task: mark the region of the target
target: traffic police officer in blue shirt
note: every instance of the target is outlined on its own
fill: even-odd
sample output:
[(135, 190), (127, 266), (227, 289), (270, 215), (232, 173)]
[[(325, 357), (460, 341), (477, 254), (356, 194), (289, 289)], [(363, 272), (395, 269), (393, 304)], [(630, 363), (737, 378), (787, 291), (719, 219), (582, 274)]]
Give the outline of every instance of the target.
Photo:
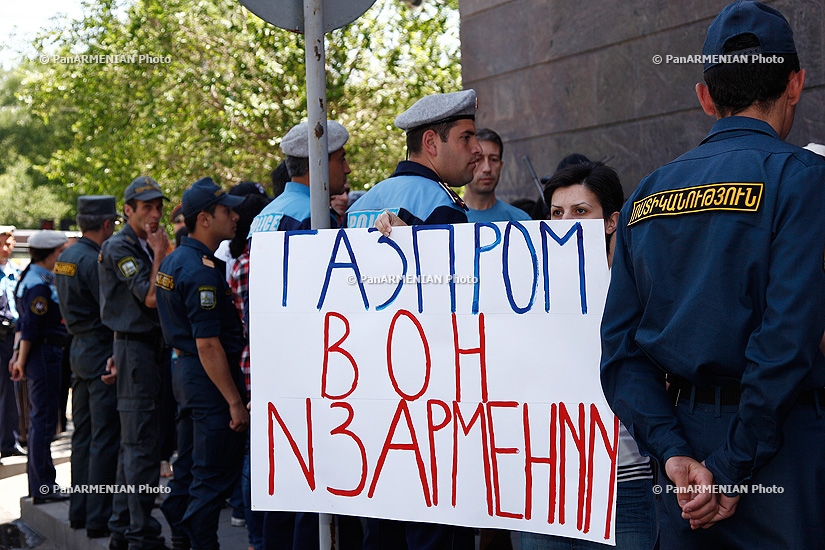
[(476, 93), (472, 89), (459, 92), (431, 95), (420, 99), (409, 109), (395, 118), (396, 126), (405, 131), (409, 160), (400, 162), (392, 176), (374, 186), (347, 211), (347, 227), (375, 227), (380, 216), (387, 218), (390, 225), (424, 225), (459, 223), (467, 222), (467, 206), (449, 186), (462, 186), (472, 181), (474, 170), (481, 157), (482, 149), (475, 135), (476, 130), (474, 120), (477, 107)]
[[(396, 126), (407, 132), (407, 146), (410, 160), (400, 162), (394, 174), (389, 178), (375, 185), (348, 210), (348, 227), (378, 227), (386, 235), (390, 234), (392, 225), (426, 225), (460, 223), (467, 222), (466, 205), (449, 186), (462, 186), (471, 181), (482, 150), (477, 138), (474, 120), (477, 106), (475, 90), (465, 91), (427, 96), (419, 100), (410, 108), (395, 119)], [(445, 525), (372, 519), (367, 520), (364, 542), (364, 550), (401, 548), (443, 550), (474, 549), (474, 535), (470, 528)]]
[[(311, 230), (311, 216), (309, 178), (309, 152), (308, 125), (305, 121), (290, 129), (281, 141), (281, 149), (286, 155), (285, 162), (291, 181), (287, 182), (284, 191), (269, 204), (253, 221), (250, 231), (250, 236), (257, 232), (300, 230)], [(347, 161), (344, 146), (350, 136), (347, 130), (337, 121), (328, 121), (329, 177), (329, 196), (343, 193), (350, 169)], [(330, 216), (330, 228), (338, 228), (337, 216), (331, 209)]]
[[(101, 244), (112, 236), (119, 216), (115, 196), (82, 196), (78, 198), (77, 222), (82, 234), (75, 244), (61, 253), (55, 266), (56, 284), (62, 316), (68, 330), (73, 336), (70, 349), (70, 361), (72, 372), (72, 411), (73, 425), (71, 463), (73, 486), (99, 486), (113, 485), (116, 477), (120, 432), (115, 381), (108, 366), (113, 354), (113, 333), (100, 320), (98, 261)], [(71, 493), (69, 511), (70, 527), (78, 529), (85, 526), (88, 538), (107, 537), (112, 496), (109, 492)]]
[(660, 502), (661, 548), (823, 548), (825, 425), (823, 394), (825, 361), (818, 345), (825, 329), (825, 272), (823, 268), (825, 221), (822, 210), (825, 159), (786, 142), (804, 83), (789, 23), (777, 10), (759, 3), (741, 0), (726, 6), (709, 27), (705, 44), (705, 84), (696, 84), (701, 107), (718, 120), (700, 146), (644, 178), (621, 212), (610, 285), (602, 325), (602, 382), (607, 400), (640, 445), (642, 452), (657, 458), (667, 477)]
[(51, 455), (50, 445), (56, 431), (61, 377), (62, 348), (68, 335), (58, 307), (59, 300), (54, 283), (53, 269), (58, 256), (67, 242), (65, 234), (60, 231), (42, 231), (32, 234), (28, 241), (31, 262), (21, 276), (15, 292), (16, 302), (20, 316), (17, 328), (15, 351), (10, 363), (11, 379), (18, 382), (25, 376), (28, 383), (28, 394), (30, 405), (30, 426), (28, 434), (28, 480), (29, 494), (35, 504), (67, 499), (68, 495), (55, 491), (55, 470)]
[(213, 256), (221, 241), (234, 238), (239, 215), (233, 211), (244, 199), (226, 194), (209, 178), (202, 178), (188, 188), (182, 196), (182, 210), (189, 233), (178, 248), (163, 261), (156, 279), (158, 310), (165, 340), (175, 349), (177, 357), (173, 371), (173, 391), (178, 405), (178, 458), (175, 464), (175, 476), (170, 482), (171, 491), (160, 507), (173, 530), (172, 548), (213, 549), (219, 547), (217, 533), (220, 510), (236, 485), (240, 476), (249, 417), (245, 402), (246, 388), (239, 362), (245, 342), (241, 325), (223, 267)]

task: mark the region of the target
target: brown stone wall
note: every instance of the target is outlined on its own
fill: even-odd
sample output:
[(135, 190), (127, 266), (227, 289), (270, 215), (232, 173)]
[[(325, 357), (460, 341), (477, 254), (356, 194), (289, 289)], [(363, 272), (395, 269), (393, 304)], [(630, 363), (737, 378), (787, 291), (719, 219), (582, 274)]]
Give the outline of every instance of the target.
[[(508, 201), (522, 197), (537, 198), (538, 193), (521, 158), (528, 154), (539, 176), (550, 174), (565, 155), (578, 151), (595, 160), (605, 160), (618, 171), (628, 195), (643, 176), (698, 144), (714, 123), (700, 108), (693, 87), (703, 77), (701, 64), (653, 63), (653, 55), (687, 56), (700, 54), (707, 27), (728, 0), (695, 0), (681, 3), (653, 0), (460, 0), (463, 85), (477, 90), (479, 101), (478, 125), (490, 127), (500, 133), (505, 143), (505, 163), (498, 195)], [(766, 2), (781, 11), (791, 22), (802, 65), (807, 71), (806, 87), (789, 141), (801, 146), (813, 141), (825, 144), (825, 3), (821, 0), (779, 0)]]

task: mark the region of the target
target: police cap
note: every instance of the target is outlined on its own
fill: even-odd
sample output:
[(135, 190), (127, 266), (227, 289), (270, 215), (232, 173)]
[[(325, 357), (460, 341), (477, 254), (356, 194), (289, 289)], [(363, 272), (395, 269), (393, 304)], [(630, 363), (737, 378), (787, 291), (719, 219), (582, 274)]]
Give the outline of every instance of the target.
[(68, 240), (64, 232), (53, 230), (43, 230), (32, 233), (27, 242), (30, 248), (39, 249), (53, 249), (64, 245)]
[[(304, 121), (290, 129), (283, 138), (280, 145), (282, 151), (289, 156), (301, 158), (309, 158), (309, 135), (308, 122)], [(328, 152), (331, 153), (337, 151), (342, 148), (349, 138), (349, 133), (341, 124), (335, 121), (327, 120), (328, 144)]]
[(181, 210), (183, 214), (187, 218), (200, 212), (205, 210), (215, 203), (234, 208), (243, 202), (243, 197), (229, 195), (225, 192), (210, 178), (206, 177), (199, 180), (192, 184), (184, 193), (182, 197)]
[(126, 189), (124, 195), (124, 200), (127, 202), (133, 199), (144, 201), (152, 200), (158, 198), (162, 198), (165, 200), (169, 200), (163, 193), (158, 183), (152, 178), (148, 176), (140, 176), (132, 181)]
[(78, 197), (78, 215), (91, 216), (109, 216), (113, 218), (119, 217), (116, 207), (116, 199), (114, 196), (100, 195), (88, 195)]
[[(724, 8), (709, 26), (702, 51), (703, 55), (719, 56), (724, 55), (748, 55), (797, 54), (792, 30), (788, 22), (782, 14), (775, 9), (756, 1), (737, 0)], [(745, 34), (754, 34), (759, 42), (759, 46), (741, 51), (725, 51), (724, 45), (729, 39)], [(712, 60), (704, 63), (704, 71), (721, 64), (721, 60)]]
[(459, 119), (474, 119), (477, 108), (477, 99), (476, 92), (472, 89), (444, 94), (435, 94), (423, 97), (407, 110), (395, 118), (395, 124), (399, 129), (409, 132), (418, 128)]

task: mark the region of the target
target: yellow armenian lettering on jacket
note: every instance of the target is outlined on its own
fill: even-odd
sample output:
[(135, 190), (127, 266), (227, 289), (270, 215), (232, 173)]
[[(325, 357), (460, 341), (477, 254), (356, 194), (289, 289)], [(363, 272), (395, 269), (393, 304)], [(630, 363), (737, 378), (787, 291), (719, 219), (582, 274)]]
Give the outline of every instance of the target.
[(59, 275), (74, 277), (77, 271), (77, 265), (73, 263), (63, 262), (56, 262), (55, 265), (54, 272)]
[(748, 183), (736, 182), (738, 183), (717, 183), (658, 192), (634, 201), (628, 226), (658, 216), (669, 216), (711, 211), (757, 212), (760, 207), (765, 183), (758, 182)]
[(174, 288), (174, 277), (159, 271), (156, 276), (156, 286), (168, 291), (172, 291)]

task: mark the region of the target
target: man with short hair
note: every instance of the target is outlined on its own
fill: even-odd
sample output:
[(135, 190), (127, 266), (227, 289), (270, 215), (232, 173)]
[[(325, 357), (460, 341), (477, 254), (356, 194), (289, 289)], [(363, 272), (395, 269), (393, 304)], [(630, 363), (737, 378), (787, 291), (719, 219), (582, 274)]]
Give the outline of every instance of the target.
[(370, 188), (347, 212), (347, 227), (373, 227), (382, 214), (389, 220), (384, 230), (389, 235), (389, 224), (403, 225), (467, 223), (467, 208), (463, 201), (449, 186), (461, 187), (471, 181), (482, 152), (481, 147), (476, 137), (475, 118), (477, 103), (475, 90), (469, 90), (445, 94), (434, 94), (420, 99), (409, 109), (395, 118), (396, 127), (405, 130), (409, 160), (400, 162), (392, 176)]
[(822, 526), (825, 441), (825, 418), (821, 412), (825, 391), (825, 359), (818, 348), (825, 326), (824, 218), (821, 211), (825, 159), (783, 141), (790, 132), (804, 83), (789, 23), (777, 10), (757, 2), (738, 1), (726, 6), (710, 25), (703, 49), (706, 84), (696, 84), (697, 95), (705, 112), (718, 120), (700, 146), (645, 177), (621, 212), (610, 285), (602, 323), (602, 383), (608, 402), (637, 440), (643, 453), (657, 458), (667, 478), (659, 504), (662, 548), (821, 548), (825, 530)]
[(177, 357), (173, 374), (173, 388), (178, 404), (178, 458), (175, 464), (175, 475), (169, 484), (171, 491), (160, 507), (172, 528), (172, 549), (218, 549), (217, 531), (220, 510), (239, 480), (244, 452), (245, 432), (249, 425), (244, 378), (240, 368), (240, 359), (245, 343), (242, 327), (221, 265), (214, 254), (221, 242), (234, 237), (239, 216), (233, 209), (243, 202), (243, 197), (225, 194), (210, 178), (203, 178), (190, 186), (182, 196), (182, 211), (189, 234), (178, 249), (164, 260), (156, 277), (158, 311), (166, 342), (175, 349)]
[[(395, 125), (407, 133), (407, 145), (410, 161), (401, 161), (391, 177), (375, 185), (348, 210), (348, 227), (371, 227), (377, 224), (384, 235), (391, 233), (391, 225), (426, 225), (460, 223), (467, 222), (467, 208), (462, 200), (450, 187), (469, 183), (483, 151), (476, 137), (475, 118), (477, 103), (475, 90), (427, 96), (419, 100), (409, 109), (395, 118)], [(396, 521), (368, 518), (364, 541), (364, 550), (392, 548), (465, 550), (474, 548), (473, 529), (448, 525)]]
[(17, 456), (26, 456), (26, 452), (18, 442), (19, 413), (17, 408), (15, 384), (7, 374), (8, 365), (13, 353), (15, 327), (18, 320), (18, 314), (15, 304), (14, 291), (19, 279), (20, 271), (11, 259), (15, 245), (14, 226), (2, 225), (0, 229), (0, 450), (2, 458)]
[[(281, 149), (286, 155), (285, 162), (291, 181), (287, 182), (284, 191), (279, 195), (253, 220), (250, 235), (259, 232), (311, 229), (311, 223), (309, 157), (309, 133), (308, 123), (304, 121), (290, 129), (281, 141)], [(328, 121), (329, 177), (329, 196), (341, 194), (347, 181), (347, 176), (351, 171), (346, 158), (345, 145), (349, 137), (348, 131), (337, 121)], [(330, 210), (330, 227), (337, 228), (338, 224), (334, 211)]]
[[(102, 323), (100, 316), (98, 263), (101, 244), (113, 235), (118, 216), (115, 196), (80, 196), (78, 200), (77, 223), (83, 235), (75, 244), (62, 252), (55, 266), (56, 283), (60, 309), (65, 325), (73, 337), (70, 349), (70, 360), (72, 372), (72, 416), (74, 425), (71, 460), (72, 486), (112, 486), (116, 478), (118, 449), (120, 440), (120, 424), (117, 412), (117, 393), (110, 363), (112, 355), (113, 332)], [(88, 538), (109, 536), (108, 521), (111, 511), (112, 494), (103, 492), (73, 492), (70, 496), (69, 516), (70, 526), (75, 529), (85, 528)]]
[(463, 198), (468, 208), (467, 217), (469, 222), (523, 221), (532, 219), (526, 212), (497, 198), (495, 192), (504, 162), (503, 157), (503, 143), (500, 136), (493, 130), (486, 128), (476, 130), (476, 136), (482, 148), (482, 154), (474, 172), (473, 180), (465, 186)]
[(131, 182), (124, 192), (124, 211), (127, 221), (123, 229), (102, 244), (99, 264), (101, 321), (115, 333), (113, 349), (117, 374), (117, 396), (121, 427), (121, 445), (118, 464), (117, 482), (135, 492), (119, 493), (113, 497), (113, 513), (108, 525), (111, 533), (110, 545), (111, 549), (150, 550), (164, 547), (160, 523), (151, 516), (156, 495), (145, 488), (159, 486), (160, 428), (159, 417), (164, 347), (156, 307), (156, 288), (154, 283), (160, 263), (167, 254), (170, 240), (160, 223), (166, 198), (157, 182), (149, 176), (140, 176)]

